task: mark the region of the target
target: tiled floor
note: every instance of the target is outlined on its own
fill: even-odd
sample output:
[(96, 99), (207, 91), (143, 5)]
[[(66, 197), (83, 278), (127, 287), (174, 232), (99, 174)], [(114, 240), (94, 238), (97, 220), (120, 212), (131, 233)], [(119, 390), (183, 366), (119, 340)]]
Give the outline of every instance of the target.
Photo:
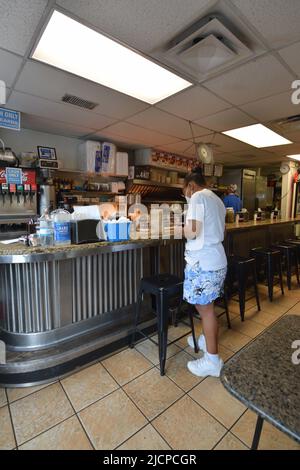
[[(186, 364), (193, 356), (198, 357), (182, 338), (169, 347), (165, 376), (161, 378), (159, 372), (157, 347), (148, 340), (138, 344), (134, 350), (126, 349), (52, 384), (24, 389), (0, 389), (0, 449), (144, 449), (148, 450), (179, 449), (231, 449), (246, 450), (250, 446), (255, 424), (255, 415), (226, 391), (218, 379), (209, 377), (205, 379), (195, 377), (187, 371)], [(233, 330), (228, 330), (224, 316), (220, 318), (220, 353), (225, 361), (233, 355), (282, 316), (286, 314), (300, 314), (300, 290), (296, 286), (283, 297), (277, 288), (273, 304), (267, 300), (265, 286), (260, 286), (262, 310), (258, 313), (252, 299), (247, 302), (244, 324), (240, 322), (238, 304), (234, 301), (230, 301), (230, 314)], [(300, 449), (299, 445), (269, 424), (265, 422), (260, 443), (260, 449)], [(188, 331), (184, 326), (169, 329), (169, 340), (175, 340)], [(201, 333), (201, 323), (196, 321), (197, 334)]]

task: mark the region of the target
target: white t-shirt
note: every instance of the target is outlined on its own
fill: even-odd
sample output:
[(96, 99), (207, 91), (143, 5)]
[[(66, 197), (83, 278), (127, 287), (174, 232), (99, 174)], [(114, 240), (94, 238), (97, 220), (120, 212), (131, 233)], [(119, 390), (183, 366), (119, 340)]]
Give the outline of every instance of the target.
[(191, 266), (198, 262), (202, 270), (206, 271), (217, 270), (227, 267), (227, 260), (222, 242), (224, 241), (225, 221), (226, 209), (220, 198), (208, 189), (204, 189), (193, 194), (189, 203), (186, 220), (197, 220), (201, 222), (201, 232), (194, 240), (187, 240), (185, 250), (185, 257), (187, 264)]

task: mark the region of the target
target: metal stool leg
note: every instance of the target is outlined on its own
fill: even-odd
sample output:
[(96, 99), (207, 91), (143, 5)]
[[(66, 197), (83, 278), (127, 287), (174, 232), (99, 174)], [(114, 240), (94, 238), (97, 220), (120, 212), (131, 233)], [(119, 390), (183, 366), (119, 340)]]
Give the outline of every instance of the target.
[(268, 293), (270, 301), (273, 301), (273, 286), (274, 276), (273, 265), (272, 260), (270, 255), (269, 254), (267, 261), (267, 273), (268, 289)]
[(251, 450), (257, 450), (260, 438), (264, 420), (263, 419), (261, 416), (258, 416), (254, 435), (251, 447)]
[(279, 256), (278, 259), (277, 263), (278, 265), (278, 272), (280, 284), (282, 295), (284, 295), (283, 280), (282, 266), (281, 261), (281, 256)]
[(286, 252), (285, 261), (286, 265), (286, 269), (287, 279), (288, 290), (291, 290), (291, 281), (292, 269), (292, 265), (290, 257), (290, 253), (288, 252)]
[(143, 291), (141, 287), (138, 292), (137, 300), (135, 308), (135, 315), (134, 328), (131, 337), (129, 347), (132, 348), (134, 347), (136, 336), (136, 332), (139, 320), (140, 310), (142, 302), (142, 299)]
[(246, 273), (241, 273), (241, 270), (238, 268), (237, 274), (238, 282), (239, 299), (240, 311), (241, 321), (244, 321), (245, 311), (245, 305), (246, 285), (246, 280), (244, 274)]
[(168, 324), (168, 304), (165, 298), (163, 290), (161, 290), (160, 295), (157, 296), (157, 300), (158, 306), (157, 310), (158, 318), (158, 336), (159, 350), (160, 372), (161, 376), (165, 375), (165, 367), (167, 351)]
[(194, 345), (194, 349), (195, 353), (198, 353), (199, 351), (198, 342), (196, 338), (194, 326), (193, 313), (191, 308), (189, 308), (188, 312), (191, 326), (192, 334)]
[(258, 288), (257, 281), (256, 269), (255, 265), (253, 265), (252, 272), (254, 287), (256, 300), (258, 312), (259, 311), (261, 310), (260, 303)]
[(225, 311), (227, 322), (228, 329), (231, 329), (231, 323), (229, 314), (228, 303), (228, 298), (226, 290), (226, 286), (224, 286), (224, 295), (223, 295)]

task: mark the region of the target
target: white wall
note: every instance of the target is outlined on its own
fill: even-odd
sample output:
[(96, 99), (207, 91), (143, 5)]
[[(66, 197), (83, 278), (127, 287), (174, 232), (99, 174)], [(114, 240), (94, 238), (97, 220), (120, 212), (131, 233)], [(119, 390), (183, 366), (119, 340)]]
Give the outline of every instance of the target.
[(14, 152), (18, 155), (22, 152), (31, 151), (37, 152), (37, 146), (42, 146), (55, 147), (57, 152), (57, 158), (63, 162), (62, 167), (69, 169), (78, 169), (78, 147), (81, 141), (75, 138), (70, 138), (58, 135), (49, 134), (27, 129), (23, 129), (20, 131), (15, 131), (3, 129), (0, 128), (0, 137), (4, 142), (7, 147), (11, 147)]

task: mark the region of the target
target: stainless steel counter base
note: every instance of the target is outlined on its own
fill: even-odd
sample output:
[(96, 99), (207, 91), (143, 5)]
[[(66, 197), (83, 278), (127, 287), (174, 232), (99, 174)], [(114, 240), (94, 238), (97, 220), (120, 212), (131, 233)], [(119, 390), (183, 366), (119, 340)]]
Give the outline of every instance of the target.
[[(109, 345), (117, 349), (125, 345), (132, 328), (132, 316), (141, 277), (160, 272), (160, 265), (164, 271), (182, 274), (183, 266), (183, 241), (159, 241), (107, 245), (66, 251), (38, 253), (28, 255), (0, 256), (0, 340), (5, 342), (7, 350), (7, 364), (0, 364), (0, 386), (26, 386), (50, 381), (102, 356)], [(152, 325), (151, 306), (146, 302), (145, 326)]]

